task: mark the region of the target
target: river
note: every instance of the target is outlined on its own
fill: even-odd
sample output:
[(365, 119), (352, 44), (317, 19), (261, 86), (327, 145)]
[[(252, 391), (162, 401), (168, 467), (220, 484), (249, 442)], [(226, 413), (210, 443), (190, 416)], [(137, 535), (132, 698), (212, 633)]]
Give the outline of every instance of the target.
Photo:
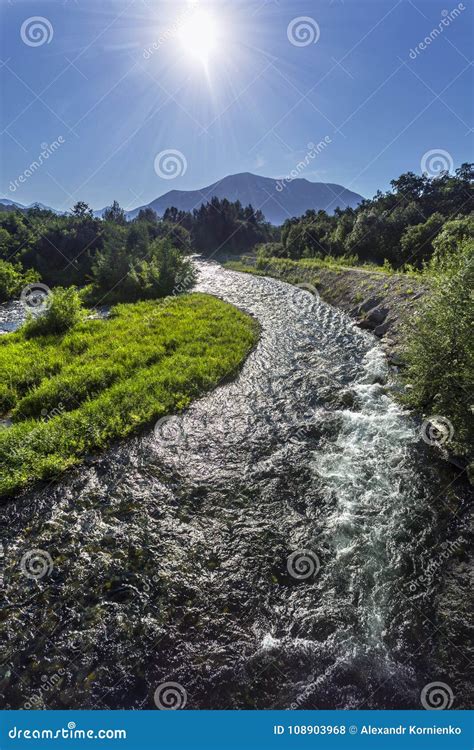
[[(419, 423), (398, 405), (393, 396), (392, 376), (376, 338), (356, 327), (349, 317), (305, 291), (278, 281), (229, 271), (216, 264), (200, 262), (197, 289), (223, 298), (256, 316), (262, 326), (261, 339), (235, 380), (224, 383), (170, 423), (169, 428), (122, 441), (56, 482), (26, 492), (3, 505), (3, 653), (0, 685), (5, 707), (92, 708), (155, 708), (157, 687), (176, 682), (185, 708), (421, 708), (420, 693), (427, 684), (440, 681), (450, 689), (455, 708), (467, 707), (468, 692), (464, 573), (460, 559), (466, 538), (466, 485), (440, 459), (437, 449), (421, 441)], [(34, 578), (19, 562), (34, 550), (45, 574)]]

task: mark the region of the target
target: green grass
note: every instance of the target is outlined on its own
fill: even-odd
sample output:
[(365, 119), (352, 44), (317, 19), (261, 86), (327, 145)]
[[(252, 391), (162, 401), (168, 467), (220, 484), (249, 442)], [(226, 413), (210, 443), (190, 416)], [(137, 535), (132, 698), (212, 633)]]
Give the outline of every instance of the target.
[(126, 436), (168, 414), (182, 410), (195, 398), (235, 371), (258, 339), (258, 324), (249, 316), (228, 304), (205, 294), (190, 294), (156, 301), (117, 305), (108, 320), (88, 320), (80, 323), (63, 335), (40, 336), (30, 339), (21, 331), (0, 337), (0, 413), (9, 413), (14, 423), (0, 431), (0, 494), (7, 494), (35, 480), (49, 478), (79, 462), (86, 453), (106, 447), (114, 439)]
[(368, 262), (360, 263), (356, 256), (345, 256), (335, 257), (327, 256), (323, 258), (304, 258), (297, 260), (287, 258), (273, 257), (266, 259), (256, 259), (250, 256), (243, 256), (241, 261), (230, 261), (224, 264), (228, 269), (278, 278), (282, 277), (291, 281), (288, 277), (292, 274), (296, 276), (297, 272), (302, 269), (311, 271), (326, 270), (339, 271), (356, 270), (364, 272), (381, 274), (387, 276), (398, 274), (417, 278), (421, 278), (420, 272), (407, 267), (396, 271), (387, 263), (380, 265)]

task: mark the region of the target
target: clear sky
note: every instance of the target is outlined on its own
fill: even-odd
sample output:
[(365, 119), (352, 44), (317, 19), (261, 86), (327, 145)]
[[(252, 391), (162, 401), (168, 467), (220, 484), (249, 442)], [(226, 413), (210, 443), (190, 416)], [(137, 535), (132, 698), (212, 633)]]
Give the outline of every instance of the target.
[[(97, 209), (116, 199), (127, 209), (146, 203), (171, 189), (194, 189), (210, 184), (227, 174), (246, 171), (273, 177), (285, 177), (308, 152), (308, 144), (328, 139), (318, 155), (309, 159), (302, 178), (341, 184), (368, 197), (389, 187), (390, 180), (408, 169), (417, 172), (426, 153), (442, 150), (441, 163), (454, 165), (473, 160), (472, 47), (474, 1), (432, 0), (220, 0), (210, 3), (163, 0), (0, 0), (2, 37), (0, 75), (2, 88), (0, 195), (27, 204), (36, 201), (64, 210), (81, 198)], [(40, 166), (24, 174), (46, 145), (53, 144)], [(156, 155), (169, 151), (180, 152), (169, 160)]]

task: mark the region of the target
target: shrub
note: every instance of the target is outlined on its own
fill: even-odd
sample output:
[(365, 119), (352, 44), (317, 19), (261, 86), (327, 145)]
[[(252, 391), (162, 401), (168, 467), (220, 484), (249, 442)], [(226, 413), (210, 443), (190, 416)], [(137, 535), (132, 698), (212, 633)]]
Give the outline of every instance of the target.
[(474, 277), (474, 242), (466, 240), (453, 252), (447, 252), (433, 259), (427, 268), (433, 289), (431, 294), (426, 296), (420, 313), (409, 325), (405, 356), (408, 366), (406, 375), (413, 388), (406, 399), (410, 404), (423, 409), (428, 416), (438, 415), (450, 420), (454, 428), (452, 447), (461, 454), (467, 454), (473, 439), (473, 426), (471, 406), (474, 402), (474, 339), (472, 334), (474, 322), (472, 292)]
[(27, 320), (22, 329), (26, 337), (30, 337), (53, 334), (63, 334), (71, 328), (81, 322), (84, 317), (84, 313), (80, 296), (74, 286), (67, 289), (57, 288), (49, 295), (48, 302), (48, 306), (45, 312), (38, 316), (30, 316)]
[(20, 264), (15, 265), (4, 260), (0, 260), (0, 302), (4, 302), (19, 294), (22, 288), (29, 283), (32, 283), (39, 280), (39, 274), (32, 270), (24, 272)]
[(147, 247), (146, 254), (137, 257), (136, 251), (121, 243), (118, 236), (111, 236), (106, 240), (104, 251), (100, 253), (93, 270), (94, 282), (89, 298), (101, 303), (133, 302), (143, 299), (159, 298), (180, 291), (184, 288), (189, 289), (193, 282), (195, 274), (191, 263), (172, 243), (170, 239), (153, 240)]
[(282, 243), (276, 242), (271, 242), (269, 243), (264, 243), (257, 245), (256, 249), (257, 253), (257, 260), (256, 262), (257, 268), (261, 268), (265, 267), (269, 258), (274, 257), (282, 257), (284, 254), (284, 248)]

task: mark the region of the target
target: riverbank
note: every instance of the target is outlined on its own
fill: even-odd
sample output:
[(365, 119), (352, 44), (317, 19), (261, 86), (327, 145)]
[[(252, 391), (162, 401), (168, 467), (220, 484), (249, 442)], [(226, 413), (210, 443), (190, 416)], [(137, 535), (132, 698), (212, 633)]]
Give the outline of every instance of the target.
[[(179, 417), (177, 439), (158, 440), (152, 429), (118, 442), (51, 485), (37, 486), (4, 505), (3, 511), (5, 663), (0, 675), (0, 700), (12, 710), (34, 702), (37, 709), (153, 709), (156, 687), (171, 680), (186, 689), (189, 709), (284, 709), (296, 702), (302, 708), (419, 708), (421, 690), (436, 679), (452, 687), (456, 709), (469, 707), (469, 681), (461, 664), (468, 625), (464, 609), (468, 588), (457, 567), (467, 556), (465, 543), (442, 546), (465, 535), (462, 520), (467, 499), (465, 486), (446, 477), (437, 452), (420, 439), (416, 423), (389, 396), (382, 382), (390, 377), (385, 359), (370, 339), (333, 306), (316, 304), (302, 291), (271, 279), (228, 272), (216, 264), (198, 263), (198, 291), (220, 297), (252, 315), (261, 324), (261, 337), (235, 379), (192, 402)], [(449, 579), (439, 611), (438, 594), (447, 570), (454, 572), (455, 592)]]
[[(472, 443), (466, 417), (471, 403), (463, 389), (454, 391), (459, 384), (450, 375), (451, 361), (437, 377), (434, 393), (445, 392), (443, 400), (438, 396), (433, 400), (425, 397), (417, 381), (421, 375), (434, 383), (434, 372), (426, 359), (414, 362), (407, 345), (408, 324), (425, 312), (424, 298), (431, 303), (434, 292), (428, 275), (398, 274), (382, 267), (345, 267), (330, 260), (307, 259), (298, 261), (273, 257), (263, 262), (251, 256), (244, 256), (238, 261), (225, 262), (226, 267), (235, 270), (279, 279), (303, 289), (349, 314), (361, 328), (373, 332), (378, 338), (390, 364), (400, 369), (402, 376), (403, 402), (419, 414), (427, 431), (429, 443), (437, 446), (445, 458), (458, 469), (466, 469), (472, 485), (473, 478), (472, 457)], [(448, 342), (452, 337), (450, 329), (442, 330), (443, 311), (436, 311), (429, 336), (445, 336)], [(419, 334), (426, 346), (426, 334)]]
[(109, 319), (86, 320), (74, 326), (64, 335), (44, 335), (28, 338), (23, 329), (0, 338), (0, 410), (3, 428), (0, 432), (0, 461), (2, 465), (0, 495), (9, 494), (35, 480), (51, 478), (80, 461), (90, 452), (104, 448), (117, 438), (122, 438), (159, 419), (155, 431), (158, 439), (176, 438), (179, 427), (168, 415), (182, 411), (190, 402), (236, 371), (258, 339), (258, 325), (254, 319), (227, 303), (205, 294), (192, 294), (153, 301), (118, 305), (112, 310)]
[(350, 315), (362, 329), (371, 330), (380, 340), (390, 362), (399, 366), (403, 365), (402, 346), (404, 325), (416, 311), (420, 300), (427, 292), (427, 285), (414, 276), (386, 272), (383, 268), (374, 271), (352, 267), (330, 267), (326, 264), (317, 260), (305, 260), (295, 261), (288, 259), (271, 258), (260, 269), (252, 256), (243, 256), (240, 261), (230, 261), (225, 264), (230, 269), (276, 278), (303, 287), (307, 285), (314, 288), (323, 300), (341, 309)]

